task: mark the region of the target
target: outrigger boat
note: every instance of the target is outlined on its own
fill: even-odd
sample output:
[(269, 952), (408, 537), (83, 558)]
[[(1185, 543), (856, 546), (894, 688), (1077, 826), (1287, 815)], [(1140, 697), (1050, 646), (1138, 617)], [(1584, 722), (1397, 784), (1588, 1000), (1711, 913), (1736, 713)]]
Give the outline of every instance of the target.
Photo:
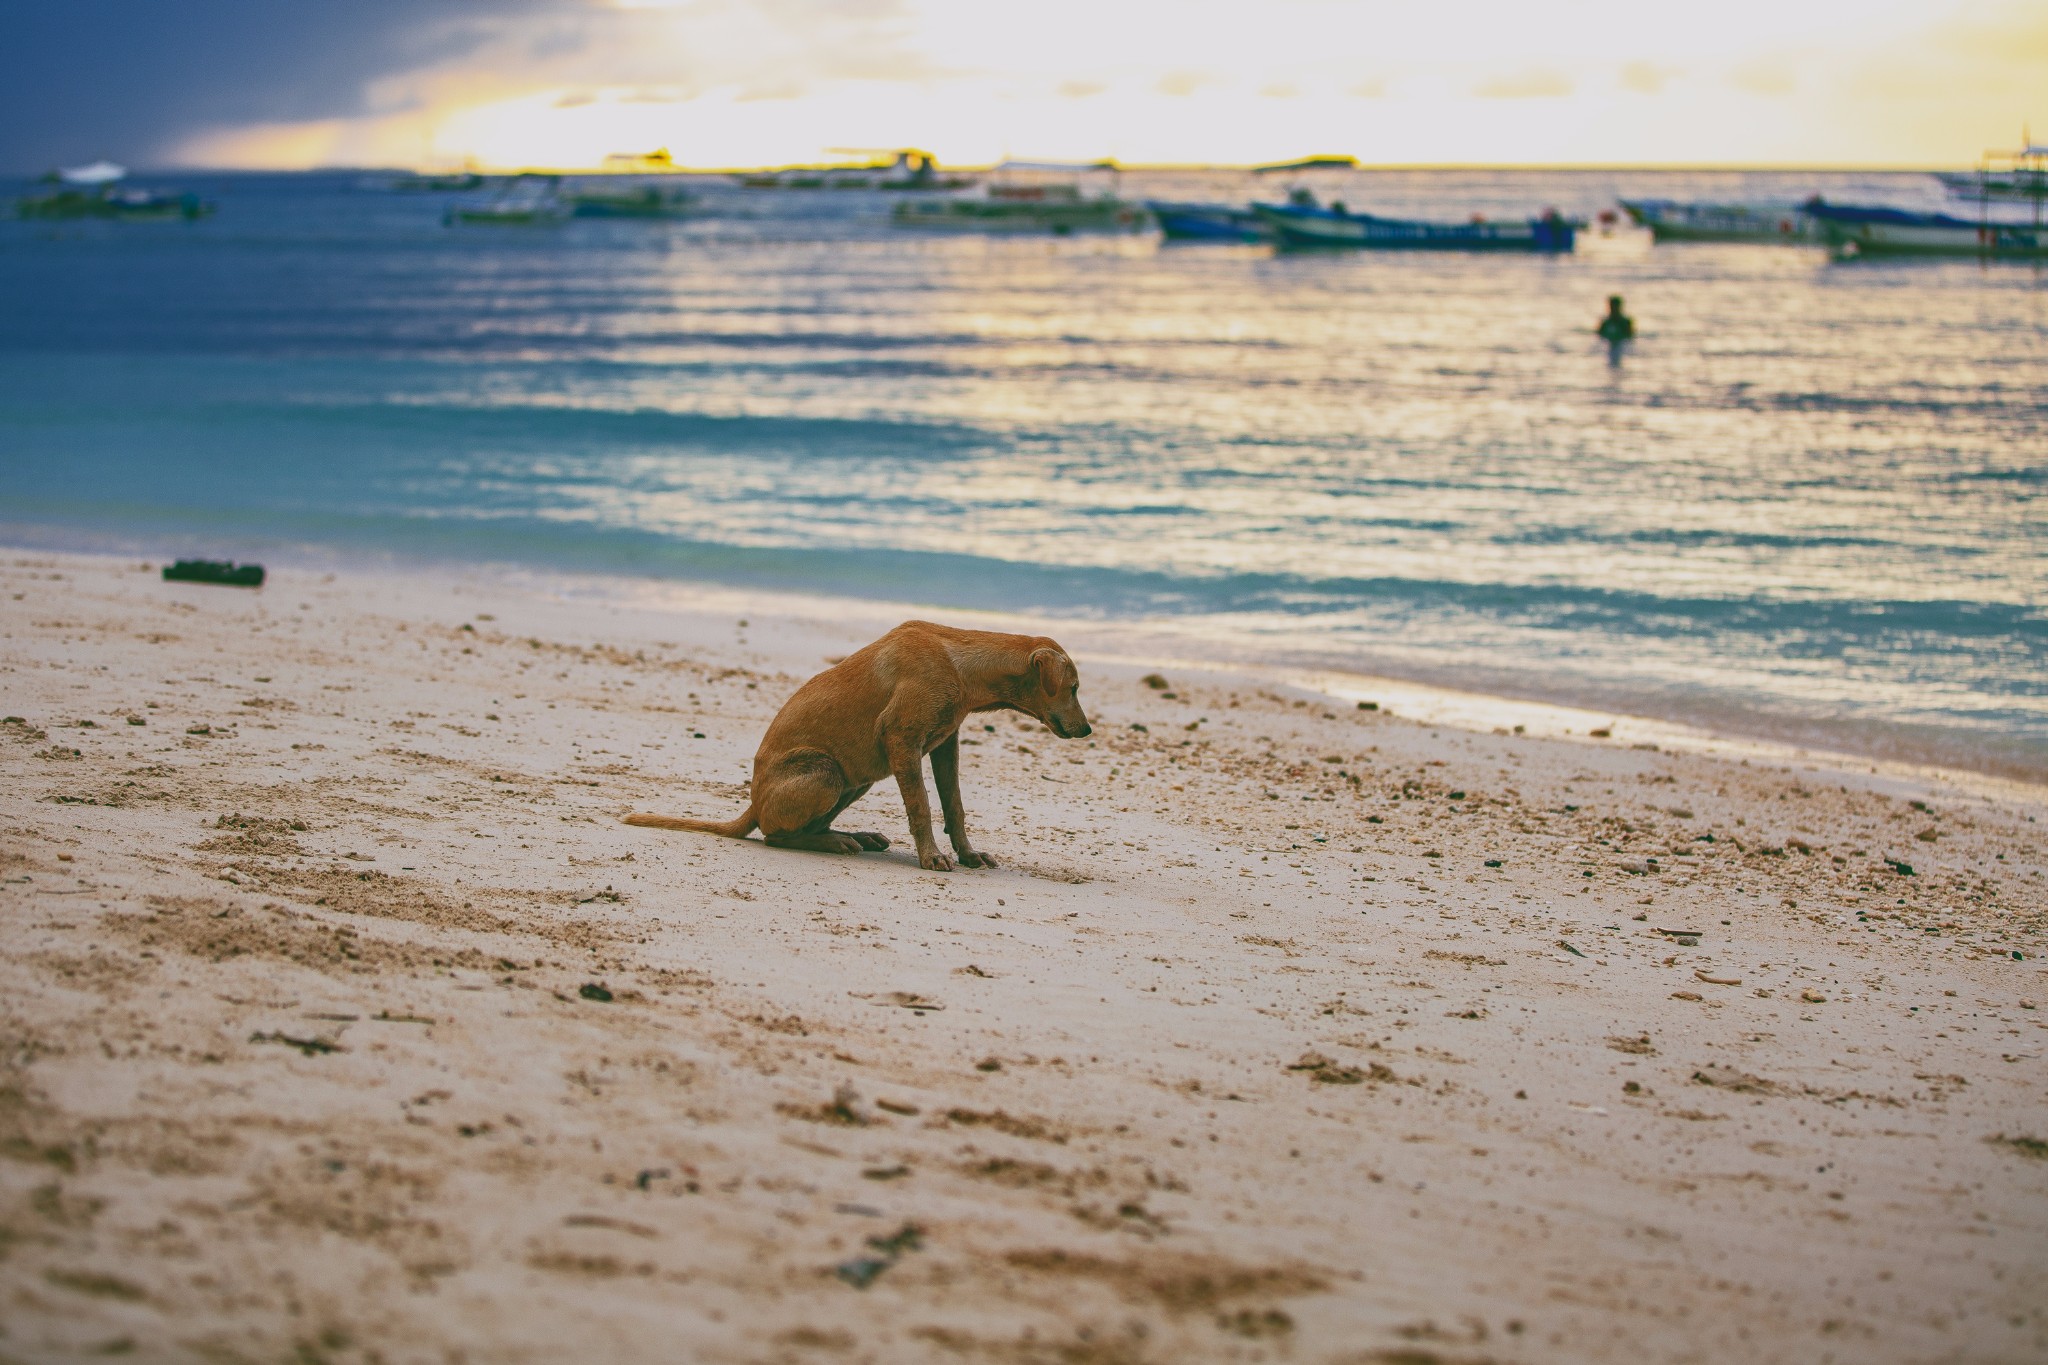
[(1807, 211), (1819, 221), (1828, 242), (1837, 255), (1848, 257), (1875, 255), (2048, 257), (2048, 227), (1986, 220), (1971, 221), (1942, 214), (1916, 212), (1886, 207), (1832, 205), (1817, 198), (1807, 204)]
[(1954, 198), (1976, 202), (2031, 203), (2038, 213), (2048, 200), (2048, 146), (2031, 144), (2030, 138), (2017, 152), (1987, 153), (1979, 169), (1972, 172), (1937, 172), (1936, 177)]
[(425, 173), (406, 173), (383, 182), (378, 187), (397, 192), (452, 193), (466, 193), (482, 189), (486, 178), (479, 172), (470, 170), (443, 174)]
[[(891, 152), (889, 162), (817, 167), (795, 167), (745, 174), (737, 178), (744, 188), (798, 190), (869, 190), (891, 192), (943, 192), (971, 188), (976, 182), (973, 177), (941, 173), (932, 154), (916, 149), (904, 149)], [(843, 152), (860, 149), (835, 149)]]
[(897, 203), (892, 220), (901, 227), (990, 232), (1049, 232), (1060, 236), (1080, 232), (1139, 232), (1151, 224), (1145, 207), (1120, 199), (1113, 188), (1121, 169), (1113, 162), (1077, 164), (1010, 161), (993, 168), (1001, 175), (1059, 174), (1076, 177), (1104, 172), (1112, 176), (1112, 189), (1098, 194), (1084, 194), (1077, 179), (1053, 182), (1037, 179), (999, 181), (987, 186), (981, 195)]
[(665, 190), (655, 185), (643, 185), (630, 189), (579, 189), (566, 195), (573, 217), (585, 218), (675, 219), (686, 216), (695, 202), (694, 196), (683, 190)]
[(887, 172), (872, 187), (884, 192), (944, 192), (970, 188), (977, 183), (974, 177), (941, 173), (934, 157), (930, 153), (909, 149), (896, 152)]
[[(1936, 177), (1954, 198), (1972, 201), (1985, 200), (2009, 202), (2027, 202), (2048, 198), (2048, 170), (2019, 169), (2008, 171), (1936, 172)], [(2038, 156), (2048, 156), (2048, 148), (2028, 148), (2028, 152)]]
[(1683, 203), (1667, 200), (1622, 200), (1621, 207), (1637, 225), (1649, 229), (1655, 241), (1722, 242), (1776, 242), (1797, 243), (1820, 240), (1818, 225), (1803, 208), (1737, 204)]
[[(1165, 241), (1271, 242), (1279, 236), (1274, 227), (1261, 218), (1254, 207), (1205, 202), (1165, 201), (1147, 201), (1146, 206), (1160, 226)], [(1353, 156), (1321, 155), (1280, 163), (1263, 164), (1250, 169), (1254, 176), (1356, 170), (1358, 164)], [(1312, 205), (1316, 202), (1312, 189), (1298, 188), (1291, 192), (1290, 203)]]
[(1284, 247), (1342, 247), (1390, 250), (1571, 252), (1577, 225), (1551, 210), (1524, 222), (1493, 223), (1476, 217), (1464, 225), (1393, 219), (1351, 212), (1339, 201), (1323, 207), (1302, 195), (1286, 205), (1255, 204), (1252, 209), (1276, 234)]
[(1080, 232), (1132, 232), (1142, 230), (1150, 221), (1144, 208), (1110, 196), (1083, 197), (1078, 187), (1070, 185), (989, 186), (985, 197), (898, 202), (891, 219), (899, 227), (996, 232), (1050, 232), (1060, 236)]
[(176, 195), (135, 188), (119, 188), (108, 182), (95, 189), (67, 188), (45, 195), (22, 199), (16, 208), (21, 218), (66, 219), (97, 218), (130, 220), (197, 219), (211, 214), (216, 206), (190, 193)]
[(1259, 242), (1272, 240), (1275, 234), (1251, 209), (1219, 204), (1164, 201), (1147, 201), (1146, 207), (1158, 223), (1167, 241), (1198, 241)]
[(558, 176), (523, 175), (508, 181), (491, 199), (451, 205), (443, 214), (444, 225), (550, 226), (560, 223), (568, 216), (569, 210), (560, 194)]

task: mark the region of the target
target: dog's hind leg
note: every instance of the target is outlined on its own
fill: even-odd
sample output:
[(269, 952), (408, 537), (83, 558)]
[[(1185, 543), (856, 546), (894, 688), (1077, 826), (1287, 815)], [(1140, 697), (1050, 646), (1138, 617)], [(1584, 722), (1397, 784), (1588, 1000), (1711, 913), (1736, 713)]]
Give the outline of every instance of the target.
[(817, 833), (832, 833), (852, 838), (859, 842), (865, 851), (882, 851), (891, 846), (891, 840), (878, 832), (832, 830), (831, 826), (841, 813), (869, 791), (872, 784), (864, 784), (847, 790), (831, 812), (814, 826), (810, 832)]
[(856, 854), (867, 851), (862, 843), (851, 835), (829, 830), (817, 833), (794, 833), (764, 836), (764, 840), (770, 847), (840, 854)]
[(830, 830), (830, 821), (866, 788), (850, 788), (838, 763), (830, 756), (812, 748), (785, 753), (767, 773), (757, 774), (754, 806), (763, 838), (772, 847), (845, 854), (864, 852), (869, 846), (856, 836)]

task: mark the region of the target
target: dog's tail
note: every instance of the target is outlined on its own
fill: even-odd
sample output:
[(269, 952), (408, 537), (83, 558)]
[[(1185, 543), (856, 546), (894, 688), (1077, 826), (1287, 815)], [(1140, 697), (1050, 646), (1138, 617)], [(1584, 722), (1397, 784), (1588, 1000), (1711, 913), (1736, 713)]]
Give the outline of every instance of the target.
[(738, 817), (724, 822), (642, 813), (635, 813), (624, 817), (624, 823), (635, 826), (665, 829), (703, 832), (731, 838), (744, 838), (759, 826), (752, 804)]

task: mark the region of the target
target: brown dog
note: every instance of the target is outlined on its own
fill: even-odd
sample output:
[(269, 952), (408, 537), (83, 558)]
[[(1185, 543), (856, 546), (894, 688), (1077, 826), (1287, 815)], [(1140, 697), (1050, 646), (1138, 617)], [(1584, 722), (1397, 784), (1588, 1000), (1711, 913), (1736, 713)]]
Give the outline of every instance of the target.
[(929, 754), (949, 837), (961, 867), (994, 866), (970, 845), (958, 780), (958, 728), (968, 714), (993, 710), (1017, 710), (1043, 721), (1061, 738), (1085, 738), (1092, 730), (1078, 700), (1078, 671), (1063, 649), (1048, 638), (959, 629), (911, 620), (808, 681), (785, 704), (771, 723), (755, 756), (750, 807), (726, 823), (637, 813), (625, 818), (629, 825), (700, 831), (740, 839), (758, 827), (771, 846), (847, 854), (886, 848), (890, 841), (880, 834), (835, 832), (831, 822), (886, 774), (896, 776), (922, 868), (949, 871), (954, 862), (937, 851), (921, 764)]

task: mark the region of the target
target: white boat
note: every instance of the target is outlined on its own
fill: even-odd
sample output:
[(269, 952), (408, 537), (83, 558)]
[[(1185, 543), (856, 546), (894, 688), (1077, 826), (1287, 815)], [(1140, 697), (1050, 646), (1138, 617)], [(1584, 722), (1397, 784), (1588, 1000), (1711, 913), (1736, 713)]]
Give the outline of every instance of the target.
[(86, 186), (110, 185), (121, 180), (129, 173), (126, 168), (110, 161), (102, 160), (78, 167), (60, 169), (57, 173), (57, 178), (66, 184)]
[(891, 220), (899, 227), (985, 232), (1047, 232), (1060, 236), (1078, 232), (1139, 232), (1149, 227), (1151, 219), (1145, 208), (1110, 195), (1084, 196), (1077, 185), (991, 185), (982, 196), (908, 199), (896, 203)]
[[(902, 149), (887, 153), (889, 160), (850, 165), (795, 167), (741, 174), (738, 183), (749, 189), (793, 190), (865, 190), (899, 192), (945, 192), (971, 188), (976, 182), (974, 177), (942, 172), (932, 154), (916, 149)], [(840, 148), (834, 151), (861, 150)]]
[(1621, 200), (1621, 207), (1637, 225), (1649, 229), (1655, 241), (1734, 242), (1817, 242), (1821, 235), (1815, 221), (1801, 206), (1727, 203), (1685, 203), (1668, 200)]
[(2030, 203), (2039, 211), (2048, 200), (2048, 146), (2034, 145), (2030, 140), (2016, 152), (1987, 153), (1978, 170), (1969, 172), (1936, 172), (1936, 176), (1952, 197), (1977, 203)]
[(1285, 205), (1256, 203), (1251, 206), (1258, 218), (1275, 232), (1284, 247), (1336, 247), (1408, 251), (1513, 251), (1567, 253), (1573, 249), (1577, 225), (1552, 211), (1525, 221), (1490, 222), (1476, 218), (1463, 224), (1394, 219), (1350, 211), (1339, 201), (1323, 207), (1300, 195)]
[[(993, 168), (1001, 179), (987, 185), (979, 195), (931, 197), (898, 202), (891, 217), (898, 227), (960, 231), (1070, 234), (1078, 232), (1139, 232), (1151, 227), (1151, 218), (1144, 206), (1121, 199), (1116, 190), (1120, 169), (1113, 162), (1081, 163), (1028, 162), (1011, 160)], [(1104, 171), (1111, 177), (1107, 184), (1098, 184), (1093, 192), (1084, 191), (1079, 178)], [(1047, 180), (1049, 175), (1074, 177), (1066, 180)]]
[(2005, 171), (1937, 172), (1936, 177), (1954, 198), (1970, 201), (2026, 202), (2048, 198), (2048, 170)]
[(571, 212), (559, 191), (559, 177), (548, 175), (522, 175), (504, 183), (496, 193), (486, 200), (458, 202), (444, 212), (444, 225), (550, 226), (564, 221)]
[(1983, 220), (1972, 221), (1943, 214), (1924, 213), (1877, 206), (1832, 205), (1815, 198), (1807, 208), (1820, 223), (1829, 245), (1841, 256), (1878, 255), (2048, 257), (2048, 227)]

